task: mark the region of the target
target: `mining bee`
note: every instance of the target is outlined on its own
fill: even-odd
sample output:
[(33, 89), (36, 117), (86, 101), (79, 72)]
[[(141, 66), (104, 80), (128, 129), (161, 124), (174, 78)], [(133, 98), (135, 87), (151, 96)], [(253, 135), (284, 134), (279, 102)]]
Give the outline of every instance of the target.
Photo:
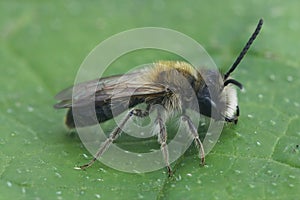
[[(196, 69), (187, 62), (175, 61), (160, 61), (152, 64), (151, 66), (122, 75), (116, 75), (86, 82), (80, 83), (57, 94), (56, 99), (61, 101), (53, 106), (58, 109), (68, 108), (65, 121), (66, 125), (70, 128), (75, 128), (75, 124), (72, 111), (76, 108), (79, 112), (79, 119), (83, 119), (76, 122), (76, 127), (81, 127), (94, 125), (111, 119), (116, 115), (120, 114), (127, 111), (128, 113), (123, 120), (110, 134), (108, 138), (104, 141), (92, 160), (87, 164), (80, 166), (81, 170), (91, 166), (119, 136), (129, 119), (134, 116), (142, 118), (148, 116), (153, 110), (154, 105), (160, 105), (169, 113), (178, 112), (182, 116), (181, 119), (186, 123), (187, 131), (193, 138), (199, 151), (202, 166), (205, 162), (205, 155), (203, 146), (198, 134), (197, 129), (192, 120), (186, 113), (186, 109), (197, 110), (200, 114), (214, 119), (236, 124), (238, 122), (239, 110), (237, 94), (235, 86), (242, 89), (242, 84), (229, 76), (236, 68), (261, 30), (263, 20), (260, 19), (255, 30), (235, 61), (229, 69), (224, 75), (220, 75), (219, 71), (214, 69)], [(158, 131), (158, 138), (164, 159), (169, 175), (173, 174), (170, 166), (167, 145), (167, 133), (165, 123), (167, 118), (161, 109), (157, 109), (157, 115), (154, 123)], [(91, 103), (97, 118), (95, 121), (91, 116), (90, 107)], [(140, 109), (135, 107), (140, 104), (146, 104), (146, 109)], [(77, 100), (72, 102), (72, 95), (72, 91), (77, 91), (73, 96)], [(197, 105), (190, 102), (196, 98)]]

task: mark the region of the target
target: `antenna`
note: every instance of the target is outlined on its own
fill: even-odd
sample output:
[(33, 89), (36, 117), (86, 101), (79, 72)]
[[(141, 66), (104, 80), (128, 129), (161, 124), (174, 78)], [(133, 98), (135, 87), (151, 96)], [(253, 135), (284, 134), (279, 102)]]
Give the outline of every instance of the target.
[(260, 19), (255, 30), (251, 36), (241, 52), (229, 70), (225, 73), (224, 78), (225, 81), (229, 76), (236, 68), (247, 52), (253, 42), (256, 38), (260, 31), (263, 23), (263, 19)]

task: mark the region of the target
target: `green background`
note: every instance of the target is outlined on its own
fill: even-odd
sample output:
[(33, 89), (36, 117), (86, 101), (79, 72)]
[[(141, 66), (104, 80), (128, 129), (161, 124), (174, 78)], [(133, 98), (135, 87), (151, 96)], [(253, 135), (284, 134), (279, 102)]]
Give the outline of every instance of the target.
[[(0, 169), (0, 199), (186, 199), (298, 199), (300, 186), (300, 122), (299, 113), (300, 103), (299, 92), (300, 84), (299, 49), (300, 21), (299, 0), (283, 1), (244, 1), (230, 0), (225, 3), (218, 1), (85, 1), (5, 1), (0, 1)], [(84, 147), (76, 134), (71, 134), (63, 125), (64, 110), (55, 111), (52, 106), (55, 102), (54, 96), (57, 92), (73, 83), (76, 73), (85, 56), (99, 43), (112, 35), (132, 28), (150, 26), (170, 28), (181, 32), (193, 38), (204, 46), (219, 67), (225, 71), (232, 63), (253, 30), (259, 18), (263, 18), (265, 22), (262, 32), (234, 75), (236, 79), (243, 83), (246, 89), (244, 93), (239, 93), (241, 116), (237, 126), (227, 125), (212, 152), (208, 153), (206, 167), (199, 167), (196, 148), (192, 145), (185, 154), (172, 165), (175, 170), (174, 178), (168, 179), (164, 169), (144, 174), (130, 174), (117, 171), (98, 162), (86, 171), (73, 170), (73, 166), (87, 162), (92, 157)], [(150, 62), (157, 58), (150, 53), (116, 62), (107, 74), (124, 72), (139, 63)], [(118, 143), (132, 149), (155, 144), (155, 140), (145, 141), (141, 144), (122, 136)], [(172, 56), (162, 55), (162, 59), (172, 59)]]

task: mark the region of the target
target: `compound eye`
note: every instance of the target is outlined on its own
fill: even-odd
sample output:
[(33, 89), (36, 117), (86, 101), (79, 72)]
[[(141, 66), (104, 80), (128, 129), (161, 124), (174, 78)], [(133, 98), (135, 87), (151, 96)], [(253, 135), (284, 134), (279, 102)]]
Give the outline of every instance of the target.
[(217, 109), (217, 106), (214, 101), (212, 101), (209, 97), (205, 97), (206, 102), (208, 102), (208, 103), (212, 108)]

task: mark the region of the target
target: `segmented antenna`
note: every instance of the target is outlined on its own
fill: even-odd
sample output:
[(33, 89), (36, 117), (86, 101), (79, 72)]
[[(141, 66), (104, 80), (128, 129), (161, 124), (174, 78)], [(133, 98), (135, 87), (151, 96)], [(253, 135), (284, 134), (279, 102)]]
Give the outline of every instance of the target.
[(261, 29), (263, 23), (263, 19), (260, 19), (257, 26), (255, 30), (251, 36), (241, 52), (229, 70), (225, 73), (224, 78), (225, 81), (229, 76), (236, 68), (247, 52), (249, 48), (259, 33)]

